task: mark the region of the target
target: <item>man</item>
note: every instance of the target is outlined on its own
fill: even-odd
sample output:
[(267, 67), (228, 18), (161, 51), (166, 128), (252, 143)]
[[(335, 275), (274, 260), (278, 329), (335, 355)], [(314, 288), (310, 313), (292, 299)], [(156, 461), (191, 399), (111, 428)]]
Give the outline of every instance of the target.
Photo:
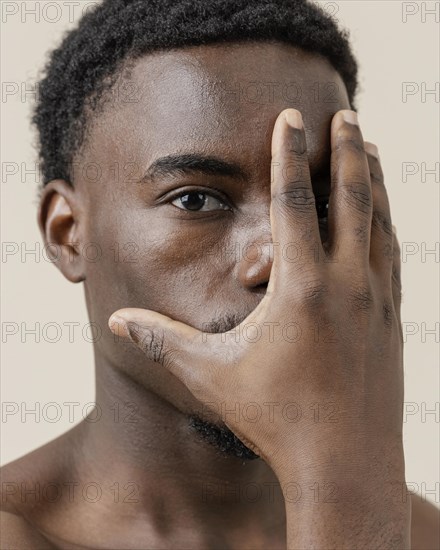
[[(3, 469), (3, 548), (104, 548), (108, 549), (195, 548), (437, 548), (436, 509), (406, 492), (402, 443), (402, 351), (398, 245), (394, 235), (376, 146), (364, 142), (354, 109), (357, 70), (345, 35), (314, 5), (304, 2), (230, 1), (192, 2), (105, 0), (64, 41), (49, 62), (34, 120), (38, 127), (44, 180), (38, 218), (44, 241), (53, 247), (56, 264), (68, 281), (83, 281), (90, 320), (103, 330), (95, 345), (97, 410), (75, 428)], [(84, 251), (92, 244), (100, 254), (92, 261)]]

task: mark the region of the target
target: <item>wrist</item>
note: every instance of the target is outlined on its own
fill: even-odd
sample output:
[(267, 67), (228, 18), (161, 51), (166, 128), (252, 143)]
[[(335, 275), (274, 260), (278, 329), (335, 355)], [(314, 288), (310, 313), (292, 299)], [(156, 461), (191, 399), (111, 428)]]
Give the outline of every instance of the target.
[[(343, 471), (334, 467), (311, 467), (292, 470), (290, 476), (285, 469), (278, 477), (285, 502), (288, 539), (288, 548), (333, 547), (342, 549), (363, 548), (380, 548), (385, 546), (391, 550), (404, 550), (410, 548), (411, 507), (403, 470), (399, 465), (400, 457), (388, 461), (388, 466), (377, 466), (376, 475), (373, 468), (362, 470), (355, 463)], [(387, 469), (396, 467), (395, 471)]]
[(273, 455), (269, 463), (280, 483), (281, 488), (287, 501), (296, 491), (301, 494), (301, 499), (310, 504), (324, 503), (324, 500), (334, 500), (336, 493), (340, 496), (339, 502), (346, 503), (349, 507), (353, 502), (366, 501), (374, 503), (377, 498), (386, 495), (388, 499), (394, 499), (396, 505), (406, 500), (405, 462), (402, 441), (392, 444), (386, 444), (375, 452), (369, 451), (359, 452), (359, 448), (341, 449), (324, 445), (319, 450), (304, 452), (300, 454), (287, 451)]
[(286, 440), (284, 445), (279, 445), (271, 453), (270, 457), (263, 457), (273, 470), (279, 479), (289, 480), (293, 477), (309, 479), (317, 477), (325, 478), (329, 476), (343, 479), (348, 476), (354, 479), (364, 478), (377, 479), (382, 481), (388, 478), (405, 482), (405, 463), (402, 437), (379, 440), (370, 440), (361, 436), (356, 438), (349, 437), (336, 433), (326, 439), (316, 438), (307, 444), (297, 441), (290, 443)]

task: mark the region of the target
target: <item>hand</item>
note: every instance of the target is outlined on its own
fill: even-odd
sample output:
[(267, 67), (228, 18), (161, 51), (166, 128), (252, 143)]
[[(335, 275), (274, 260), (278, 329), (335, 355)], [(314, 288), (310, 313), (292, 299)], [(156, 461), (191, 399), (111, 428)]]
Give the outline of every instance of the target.
[[(333, 118), (331, 130), (331, 191), (328, 216), (328, 241), (322, 246), (307, 156), (305, 134), (300, 113), (292, 108), (280, 113), (275, 124), (272, 142), (273, 175), (270, 212), (274, 252), (273, 264), (266, 294), (256, 309), (234, 330), (220, 334), (206, 333), (152, 311), (132, 308), (117, 310), (108, 322), (115, 333), (128, 336), (153, 360), (167, 368), (184, 383), (198, 400), (217, 413), (253, 403), (260, 407), (240, 415), (225, 415), (224, 421), (239, 438), (271, 465), (278, 474), (307, 469), (313, 455), (325, 470), (327, 459), (334, 470), (346, 471), (347, 461), (355, 461), (363, 468), (394, 450), (399, 459), (401, 451), (403, 394), (402, 341), (400, 318), (400, 266), (399, 247), (392, 228), (388, 201), (376, 146), (364, 143), (354, 111), (340, 111)], [(333, 406), (333, 415), (329, 423), (317, 420), (317, 408)], [(260, 336), (256, 342), (242, 336), (254, 327)], [(293, 261), (289, 255), (293, 242), (297, 253)], [(301, 413), (299, 422), (292, 422), (292, 414), (297, 415)]]

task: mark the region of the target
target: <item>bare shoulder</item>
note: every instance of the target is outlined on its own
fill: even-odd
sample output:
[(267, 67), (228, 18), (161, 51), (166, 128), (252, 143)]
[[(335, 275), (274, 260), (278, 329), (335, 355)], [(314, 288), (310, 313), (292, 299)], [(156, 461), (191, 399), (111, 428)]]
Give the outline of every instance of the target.
[(412, 507), (411, 546), (412, 550), (440, 550), (440, 510), (434, 505), (428, 501), (423, 499), (420, 495), (412, 495)]
[(37, 507), (41, 500), (38, 496), (38, 488), (40, 484), (44, 482), (47, 475), (47, 471), (56, 469), (56, 464), (53, 459), (52, 444), (47, 444), (7, 464), (0, 468), (1, 488), (1, 511), (18, 516), (28, 517), (26, 511), (31, 511)]
[(34, 528), (23, 518), (11, 512), (0, 510), (0, 521), (1, 541), (0, 548), (10, 550), (53, 550), (55, 547), (50, 543)]
[(30, 466), (32, 461), (30, 455), (26, 456), (0, 468), (1, 482), (0, 535), (0, 550), (49, 550), (54, 548), (29, 521), (25, 519), (23, 513), (25, 509), (22, 505), (22, 498), (20, 498), (20, 491), (23, 484), (27, 484)]
[(1, 484), (0, 488), (1, 498), (0, 504), (1, 538), (0, 550), (48, 550), (56, 547), (42, 535), (42, 530), (38, 528), (38, 518), (48, 516), (49, 510), (44, 508), (45, 503), (38, 490), (63, 474), (63, 458), (67, 433), (0, 468)]

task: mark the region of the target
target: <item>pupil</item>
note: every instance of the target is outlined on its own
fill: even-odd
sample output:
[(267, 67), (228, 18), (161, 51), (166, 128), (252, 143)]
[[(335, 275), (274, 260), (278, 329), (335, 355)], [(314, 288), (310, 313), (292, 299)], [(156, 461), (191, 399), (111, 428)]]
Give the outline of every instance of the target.
[(181, 202), (187, 209), (192, 210), (197, 210), (203, 206), (205, 202), (205, 195), (201, 193), (194, 192), (181, 197)]
[(317, 201), (316, 205), (317, 213), (319, 218), (324, 218), (328, 216), (328, 201)]

